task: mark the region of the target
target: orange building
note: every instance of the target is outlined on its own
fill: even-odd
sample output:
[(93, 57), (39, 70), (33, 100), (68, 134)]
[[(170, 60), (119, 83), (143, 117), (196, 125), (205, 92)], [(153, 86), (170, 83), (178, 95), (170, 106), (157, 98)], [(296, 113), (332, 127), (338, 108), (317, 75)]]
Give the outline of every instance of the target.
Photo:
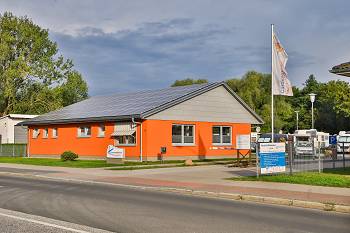
[(75, 152), (81, 157), (100, 158), (106, 158), (108, 145), (112, 145), (121, 150), (126, 159), (139, 160), (178, 159), (186, 159), (223, 158), (236, 156), (237, 150), (237, 137), (250, 135), (251, 129), (251, 124), (263, 124), (262, 119), (239, 98), (224, 82), (215, 83), (168, 88), (164, 89), (106, 96), (97, 96), (40, 116), (21, 123), (28, 126), (28, 156), (35, 157), (55, 157), (68, 150)]

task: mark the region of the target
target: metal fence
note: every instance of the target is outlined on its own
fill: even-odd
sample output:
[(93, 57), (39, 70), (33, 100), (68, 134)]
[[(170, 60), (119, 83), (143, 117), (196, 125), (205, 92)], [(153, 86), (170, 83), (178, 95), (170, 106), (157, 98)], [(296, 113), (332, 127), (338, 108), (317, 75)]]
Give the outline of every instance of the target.
[(26, 157), (27, 153), (27, 144), (0, 144), (0, 157)]
[(286, 171), (290, 173), (296, 172), (313, 171), (317, 171), (321, 172), (325, 169), (330, 169), (343, 168), (350, 167), (350, 154), (345, 152), (337, 152), (336, 148), (328, 147), (323, 147), (320, 145), (313, 145), (312, 152), (307, 154), (303, 154), (297, 153), (297, 150), (292, 142), (291, 144), (287, 145), (286, 164), (287, 164)]
[[(291, 174), (301, 172), (313, 171), (318, 172), (323, 172), (324, 169), (335, 169), (344, 168), (350, 167), (350, 149), (345, 151), (346, 150), (339, 151), (339, 145), (333, 145), (326, 147), (322, 144), (314, 145), (310, 148), (298, 148), (293, 141), (289, 141), (285, 143), (286, 149), (286, 154), (285, 158), (286, 162), (286, 167), (285, 174)], [(260, 159), (257, 165), (257, 173), (260, 173)], [(260, 148), (260, 143), (258, 143), (256, 148)]]

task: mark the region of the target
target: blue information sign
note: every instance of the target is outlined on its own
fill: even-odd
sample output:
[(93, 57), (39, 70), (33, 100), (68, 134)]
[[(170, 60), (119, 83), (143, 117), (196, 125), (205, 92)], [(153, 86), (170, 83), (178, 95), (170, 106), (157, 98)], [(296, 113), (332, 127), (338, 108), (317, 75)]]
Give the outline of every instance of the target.
[(286, 167), (285, 156), (285, 143), (261, 143), (259, 152), (260, 168), (261, 174), (267, 174), (280, 172), (284, 172)]

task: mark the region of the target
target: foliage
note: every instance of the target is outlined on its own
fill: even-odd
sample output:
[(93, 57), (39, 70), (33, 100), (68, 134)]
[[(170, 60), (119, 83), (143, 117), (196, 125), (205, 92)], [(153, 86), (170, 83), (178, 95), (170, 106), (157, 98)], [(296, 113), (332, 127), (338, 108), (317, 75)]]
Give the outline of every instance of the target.
[(0, 114), (17, 113), (40, 114), (45, 113), (81, 100), (87, 98), (87, 85), (79, 73), (73, 69), (73, 65), (72, 61), (58, 54), (58, 48), (56, 43), (50, 40), (48, 30), (42, 29), (26, 17), (17, 17), (6, 11), (2, 16), (0, 13)]
[[(317, 94), (314, 107), (315, 113), (315, 128), (320, 131), (324, 131), (333, 134), (337, 133), (342, 130), (350, 130), (350, 83), (338, 80), (333, 80), (326, 83), (319, 83), (314, 75), (309, 75), (302, 88), (293, 87), (294, 96), (290, 97), (280, 96), (274, 96), (275, 118), (275, 133), (280, 131), (292, 133), (296, 130), (296, 115), (294, 111), (299, 110), (299, 129), (311, 129), (311, 104), (309, 94), (313, 92)], [(265, 123), (262, 127), (262, 132), (271, 132), (271, 75), (253, 71), (249, 71), (241, 78), (235, 78), (226, 80), (226, 82), (253, 110), (262, 117)], [(177, 80), (176, 82), (189, 85), (193, 82), (186, 80)]]
[[(262, 127), (263, 132), (271, 132), (271, 75), (259, 73), (254, 71), (249, 71), (240, 79), (230, 79), (225, 82), (249, 105), (256, 113), (262, 117), (265, 123)], [(275, 131), (278, 132), (279, 130), (288, 131), (291, 126), (291, 120), (293, 116), (293, 113), (291, 104), (287, 102), (287, 97), (279, 96), (275, 96), (275, 102), (274, 106), (275, 110)]]
[(61, 160), (64, 161), (73, 161), (79, 157), (78, 154), (75, 153), (71, 151), (66, 151), (62, 153), (61, 156)]
[(188, 85), (199, 84), (208, 83), (208, 80), (206, 79), (194, 79), (188, 78), (186, 79), (181, 80), (177, 80), (170, 86), (174, 87), (179, 86), (184, 86)]

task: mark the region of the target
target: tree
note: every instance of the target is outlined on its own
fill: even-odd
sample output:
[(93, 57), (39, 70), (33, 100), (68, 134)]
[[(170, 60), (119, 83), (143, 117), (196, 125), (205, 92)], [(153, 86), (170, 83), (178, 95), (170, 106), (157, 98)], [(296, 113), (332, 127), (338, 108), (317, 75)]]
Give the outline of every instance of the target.
[(39, 114), (44, 113), (86, 98), (88, 89), (86, 83), (78, 72), (74, 70), (72, 61), (59, 54), (57, 44), (49, 39), (49, 35), (48, 30), (42, 29), (30, 19), (26, 17), (16, 17), (12, 13), (6, 12), (2, 15), (0, 13), (0, 114), (4, 115), (10, 113), (34, 113)]
[[(281, 131), (292, 133), (296, 130), (296, 117), (295, 110), (299, 110), (299, 129), (311, 129), (311, 104), (309, 94), (313, 93), (317, 94), (314, 105), (315, 123), (315, 128), (320, 131), (324, 131), (333, 134), (337, 133), (342, 130), (350, 130), (350, 83), (338, 80), (333, 80), (326, 83), (318, 82), (315, 76), (311, 74), (306, 80), (302, 88), (293, 87), (294, 96), (290, 97), (284, 96), (275, 96), (274, 100), (275, 126), (275, 132)], [(226, 82), (257, 114), (261, 116), (265, 123), (262, 127), (262, 132), (271, 132), (271, 75), (261, 73), (254, 71), (249, 71), (241, 78), (235, 78), (226, 80)], [(178, 80), (172, 85), (189, 85), (194, 83), (199, 80), (188, 79), (183, 80)]]
[[(254, 71), (249, 71), (240, 79), (232, 79), (226, 80), (226, 83), (249, 105), (257, 114), (261, 116), (265, 123), (262, 127), (263, 132), (271, 132), (271, 74), (265, 74)], [(288, 97), (280, 96), (276, 96), (275, 99), (274, 109), (275, 117), (275, 132), (281, 130), (285, 132), (289, 132), (292, 126), (291, 120), (292, 122), (293, 113), (291, 104), (287, 100)]]
[(188, 78), (186, 79), (181, 80), (177, 80), (170, 86), (174, 87), (179, 86), (184, 86), (188, 85), (199, 84), (208, 83), (208, 80), (206, 79), (194, 79)]

